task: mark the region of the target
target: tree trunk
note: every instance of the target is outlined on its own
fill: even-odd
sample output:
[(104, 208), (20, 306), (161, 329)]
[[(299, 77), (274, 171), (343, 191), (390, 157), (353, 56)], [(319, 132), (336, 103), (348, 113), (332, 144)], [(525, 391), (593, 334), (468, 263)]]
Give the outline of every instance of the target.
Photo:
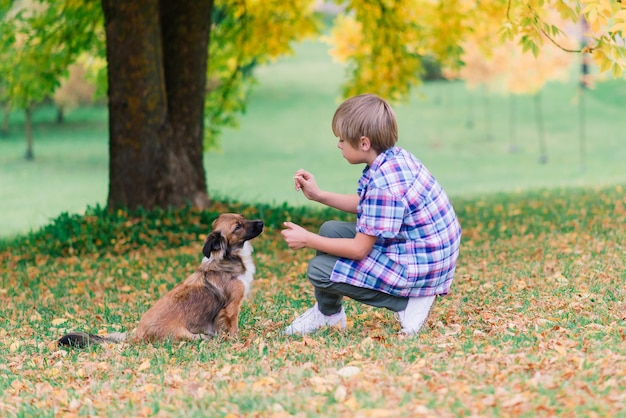
[(539, 147), (540, 151), (539, 162), (541, 164), (546, 164), (548, 161), (547, 147), (546, 143), (544, 126), (540, 93), (539, 92), (534, 95), (535, 110), (535, 114), (537, 126), (538, 135), (539, 139)]
[(212, 0), (137, 0), (130, 2), (123, 0), (102, 0), (106, 29), (109, 91), (109, 123), (110, 137), (109, 190), (108, 205), (110, 209), (124, 207), (131, 208), (179, 207), (189, 204), (205, 208), (209, 202), (202, 154), (204, 101)]
[(25, 126), (26, 142), (27, 146), (25, 155), (25, 159), (28, 161), (34, 160), (33, 142), (32, 127), (32, 111), (29, 105), (25, 110)]
[(206, 175), (203, 164), (204, 113), (207, 79), (208, 48), (213, 0), (161, 0), (161, 19), (166, 89), (168, 100), (168, 111), (171, 122), (173, 146), (169, 147), (167, 155), (171, 187), (181, 192), (179, 205), (189, 201), (199, 207), (206, 207), (209, 203), (207, 192)]
[(588, 87), (581, 83), (581, 87), (579, 89), (579, 101), (578, 105), (579, 111), (579, 142), (580, 164), (580, 168), (579, 166), (581, 172), (586, 170), (586, 129), (585, 98), (586, 90)]
[(64, 109), (62, 105), (58, 105), (57, 108), (57, 113), (56, 122), (59, 124), (63, 124), (64, 122)]
[(2, 126), (0, 132), (3, 137), (7, 137), (8, 135), (9, 120), (10, 114), (10, 107), (8, 104), (1, 107), (3, 107), (3, 117)]
[(509, 149), (509, 153), (517, 153), (518, 149), (516, 137), (516, 99), (514, 95), (510, 93), (509, 102), (509, 142), (510, 140)]

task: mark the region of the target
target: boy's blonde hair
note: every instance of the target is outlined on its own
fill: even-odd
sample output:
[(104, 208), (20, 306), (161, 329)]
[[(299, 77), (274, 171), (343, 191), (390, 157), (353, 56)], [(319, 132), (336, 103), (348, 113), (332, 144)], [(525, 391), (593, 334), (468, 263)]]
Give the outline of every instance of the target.
[(350, 98), (345, 101), (337, 108), (332, 121), (332, 128), (334, 135), (348, 142), (354, 147), (358, 147), (361, 136), (369, 138), (372, 148), (378, 153), (383, 152), (396, 144), (398, 137), (398, 130), (395, 115), (389, 104), (381, 98), (373, 94), (362, 94)]

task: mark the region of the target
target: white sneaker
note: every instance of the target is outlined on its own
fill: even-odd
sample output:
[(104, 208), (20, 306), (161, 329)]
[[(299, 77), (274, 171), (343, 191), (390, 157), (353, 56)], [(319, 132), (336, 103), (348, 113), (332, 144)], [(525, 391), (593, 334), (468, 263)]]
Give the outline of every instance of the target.
[(409, 298), (409, 299), (406, 309), (403, 311), (396, 312), (396, 317), (400, 322), (402, 326), (400, 333), (408, 335), (417, 334), (427, 318), (436, 296), (426, 296), (424, 297)]
[(293, 321), (292, 324), (285, 328), (284, 333), (288, 335), (299, 334), (308, 334), (322, 327), (339, 325), (341, 329), (346, 329), (346, 316), (343, 306), (338, 313), (328, 316), (323, 314), (319, 309), (317, 302), (313, 307), (309, 309)]

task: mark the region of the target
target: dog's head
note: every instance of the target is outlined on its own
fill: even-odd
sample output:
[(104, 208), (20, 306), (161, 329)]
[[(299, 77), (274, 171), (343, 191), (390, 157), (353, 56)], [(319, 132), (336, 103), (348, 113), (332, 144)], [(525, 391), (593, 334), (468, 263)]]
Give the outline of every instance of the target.
[(228, 213), (220, 215), (213, 223), (212, 226), (213, 230), (206, 238), (203, 248), (203, 253), (207, 258), (211, 258), (212, 254), (218, 253), (220, 258), (225, 258), (233, 252), (242, 248), (246, 242), (258, 236), (263, 232), (264, 224), (262, 220), (246, 220), (241, 214)]

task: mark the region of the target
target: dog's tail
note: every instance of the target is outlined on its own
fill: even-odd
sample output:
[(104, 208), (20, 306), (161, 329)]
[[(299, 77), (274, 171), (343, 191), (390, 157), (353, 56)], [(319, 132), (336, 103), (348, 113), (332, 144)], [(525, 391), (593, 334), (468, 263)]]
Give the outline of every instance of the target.
[(58, 341), (58, 345), (62, 347), (81, 348), (87, 347), (92, 345), (96, 345), (108, 342), (117, 343), (124, 342), (127, 338), (127, 333), (112, 333), (102, 336), (81, 332), (71, 332), (61, 337)]

